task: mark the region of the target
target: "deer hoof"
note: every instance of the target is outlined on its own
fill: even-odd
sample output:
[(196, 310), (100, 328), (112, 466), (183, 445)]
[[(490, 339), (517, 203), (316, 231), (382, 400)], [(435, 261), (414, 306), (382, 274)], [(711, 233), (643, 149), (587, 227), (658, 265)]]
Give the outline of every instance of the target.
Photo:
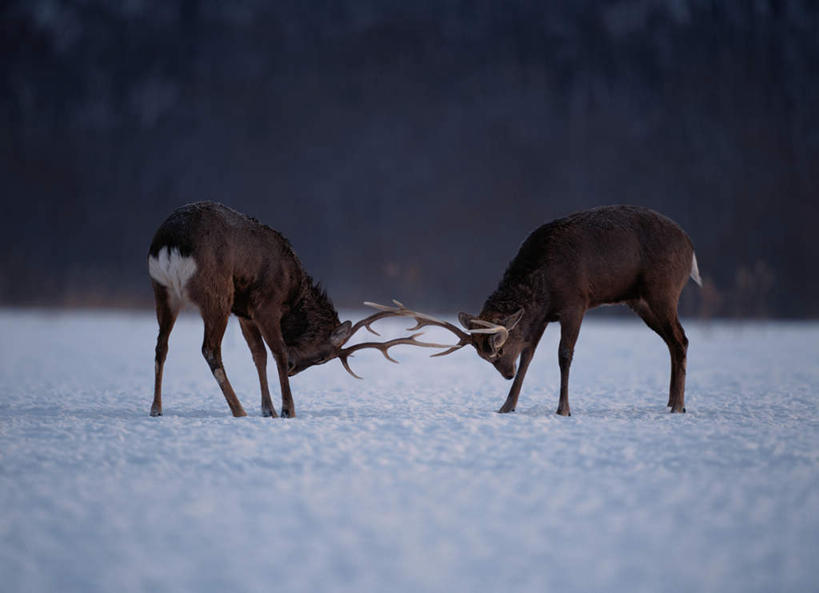
[(266, 409), (262, 409), (262, 416), (265, 417), (277, 417), (275, 410)]
[(557, 415), (560, 415), (565, 417), (569, 417), (571, 416), (571, 412), (568, 410), (564, 410), (558, 409), (556, 412)]
[(672, 413), (686, 413), (686, 411), (685, 407), (681, 408), (681, 409), (673, 408), (669, 411)]
[(281, 415), (282, 418), (290, 418), (295, 417), (295, 414), (290, 411), (291, 410), (283, 409)]
[(150, 411), (150, 415), (151, 417), (155, 417), (162, 416), (162, 411), (160, 410), (153, 409)]
[(500, 414), (515, 412), (515, 408), (511, 408), (507, 409), (506, 407), (502, 407), (496, 412)]

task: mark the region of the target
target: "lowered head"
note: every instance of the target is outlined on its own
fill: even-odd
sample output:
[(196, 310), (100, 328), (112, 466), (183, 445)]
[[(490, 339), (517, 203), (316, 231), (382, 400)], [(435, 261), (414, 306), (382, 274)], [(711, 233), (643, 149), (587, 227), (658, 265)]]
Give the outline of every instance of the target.
[(459, 320), (462, 326), (469, 331), (472, 337), (471, 343), (481, 358), (493, 364), (500, 374), (507, 380), (511, 379), (515, 376), (517, 359), (525, 346), (523, 332), (515, 330), (523, 316), (524, 309), (522, 308), (510, 315), (506, 315), (485, 311), (478, 317), (463, 313), (459, 313)]

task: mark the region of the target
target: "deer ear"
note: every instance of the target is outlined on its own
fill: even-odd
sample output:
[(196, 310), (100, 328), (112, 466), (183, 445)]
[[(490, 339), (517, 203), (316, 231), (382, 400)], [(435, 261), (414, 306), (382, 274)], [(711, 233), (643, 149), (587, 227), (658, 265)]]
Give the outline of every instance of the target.
[(468, 314), (461, 311), (458, 315), (459, 322), (465, 329), (470, 330), (470, 324), (474, 316)]
[(522, 317), (524, 313), (524, 309), (520, 308), (518, 311), (504, 319), (502, 324), (507, 330), (511, 330), (515, 327)]
[(330, 343), (335, 348), (339, 348), (349, 337), (351, 333), (352, 325), (349, 320), (341, 324), (336, 328), (333, 331), (330, 337)]

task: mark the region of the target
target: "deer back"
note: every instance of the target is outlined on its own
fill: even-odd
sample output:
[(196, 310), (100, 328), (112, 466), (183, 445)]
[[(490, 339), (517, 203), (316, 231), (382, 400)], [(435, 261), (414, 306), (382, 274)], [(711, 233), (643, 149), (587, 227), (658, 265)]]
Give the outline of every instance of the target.
[(682, 287), (692, 269), (693, 247), (688, 235), (673, 221), (649, 209), (632, 206), (608, 206), (580, 212), (541, 226), (529, 235), (508, 267), (497, 289), (487, 300), (483, 311), (510, 314), (522, 307), (559, 311), (570, 303), (581, 301), (588, 307), (625, 301), (639, 297), (642, 291), (668, 286)]

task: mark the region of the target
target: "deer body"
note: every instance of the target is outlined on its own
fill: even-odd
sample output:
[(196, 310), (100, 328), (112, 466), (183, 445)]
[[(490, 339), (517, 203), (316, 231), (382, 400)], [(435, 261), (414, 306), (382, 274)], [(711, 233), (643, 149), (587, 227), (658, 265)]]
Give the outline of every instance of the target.
[(221, 343), (231, 311), (239, 317), (242, 331), (250, 349), (259, 374), (263, 415), (276, 416), (266, 378), (267, 343), (276, 361), (282, 396), (282, 416), (292, 416), (296, 413), (287, 377), (306, 367), (329, 359), (350, 333), (350, 323), (341, 324), (332, 303), (305, 272), (286, 239), (280, 233), (220, 204), (206, 202), (183, 206), (172, 213), (156, 232), (148, 253), (149, 272), (154, 290), (159, 331), (156, 349), (154, 400), (151, 415), (162, 415), (161, 382), (169, 334), (183, 304), (191, 303), (198, 307), (204, 322), (203, 354), (223, 393), (234, 416), (246, 415), (225, 373), (221, 357)]
[(677, 315), (678, 298), (689, 277), (700, 283), (692, 242), (677, 224), (652, 210), (630, 206), (608, 206), (580, 212), (541, 226), (526, 239), (507, 269), (498, 287), (487, 299), (479, 316), (460, 314), (459, 319), (467, 329), (484, 324), (507, 328), (506, 336), (473, 334), (470, 341), (481, 357), (491, 362), (506, 379), (515, 379), (500, 413), (515, 410), (524, 377), (542, 335), (550, 322), (560, 322), (561, 330), (558, 356), (561, 378), (558, 414), (569, 415), (568, 378), (574, 348), (585, 311), (603, 304), (626, 303), (667, 343), (671, 357), (671, 378), (668, 404), (672, 412), (684, 412), (684, 390), (688, 341)]

